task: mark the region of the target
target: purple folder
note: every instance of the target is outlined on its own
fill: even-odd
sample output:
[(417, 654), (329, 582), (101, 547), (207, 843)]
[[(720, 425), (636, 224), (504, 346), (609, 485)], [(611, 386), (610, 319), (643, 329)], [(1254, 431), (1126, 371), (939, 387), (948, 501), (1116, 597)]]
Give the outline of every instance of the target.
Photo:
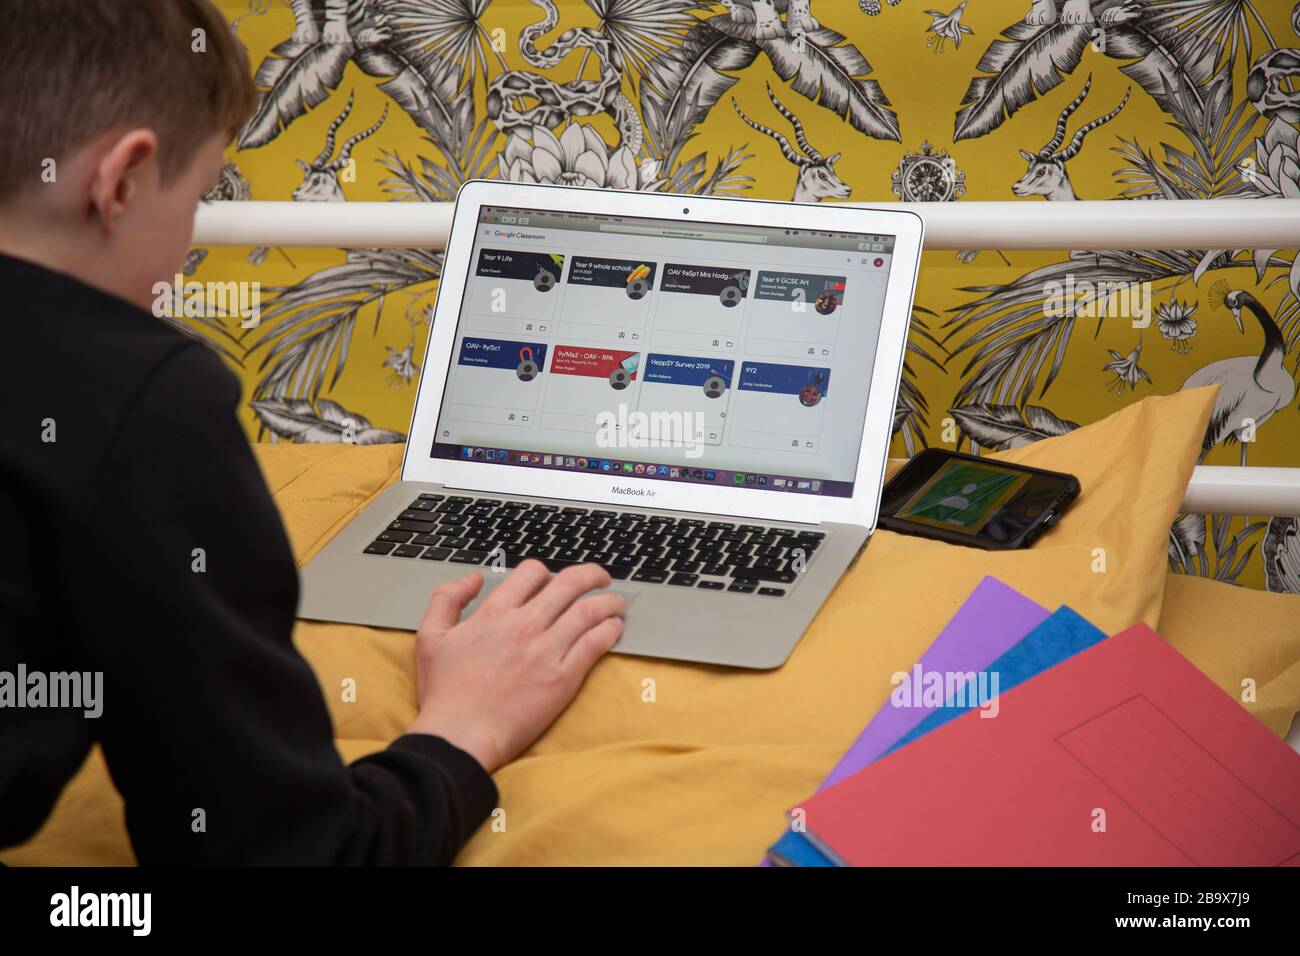
[[(980, 671), (1016, 644), (1049, 616), (1049, 611), (993, 577), (985, 577), (978, 585), (917, 662), (922, 671), (939, 673)], [(886, 702), (818, 789), (823, 789), (862, 769), (876, 760), (892, 745), (924, 720), (935, 707), (895, 707)], [(899, 685), (903, 689), (910, 684), (910, 677)]]
[[(917, 662), (923, 672), (965, 672), (982, 670), (1016, 644), (1049, 616), (1049, 611), (995, 578), (988, 576), (981, 581)], [(932, 707), (893, 707), (888, 699), (857, 739), (819, 787), (819, 791), (868, 766), (936, 709)], [(765, 858), (759, 866), (772, 866), (771, 859)], [(910, 686), (910, 676), (898, 686)]]

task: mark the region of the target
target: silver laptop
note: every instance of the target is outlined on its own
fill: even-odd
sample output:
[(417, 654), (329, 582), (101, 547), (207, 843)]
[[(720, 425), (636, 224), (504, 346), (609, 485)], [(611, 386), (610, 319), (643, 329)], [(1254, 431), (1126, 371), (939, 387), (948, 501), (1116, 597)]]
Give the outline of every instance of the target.
[(477, 569), (486, 576), (485, 595), (518, 563), (533, 556), (553, 569), (593, 561), (607, 568), (630, 608), (616, 652), (748, 668), (779, 667), (870, 538), (876, 522), (923, 236), (920, 217), (900, 211), (471, 181), (459, 193), (400, 482), (387, 488), (303, 569), (300, 617), (415, 630), (435, 585)]

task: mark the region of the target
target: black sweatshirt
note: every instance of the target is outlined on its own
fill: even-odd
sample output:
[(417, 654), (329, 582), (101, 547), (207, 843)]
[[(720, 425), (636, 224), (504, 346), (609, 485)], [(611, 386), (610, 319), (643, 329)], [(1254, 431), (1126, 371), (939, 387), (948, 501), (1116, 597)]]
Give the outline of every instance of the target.
[[(29, 839), (97, 741), (126, 804), (126, 823), (140, 863), (348, 864), (447, 863), (491, 811), (498, 797), (492, 779), (472, 757), (439, 737), (412, 734), (347, 767), (333, 748), (331, 720), (314, 674), (290, 642), (299, 585), (285, 532), (235, 415), (239, 384), (214, 353), (140, 308), (32, 263), (0, 255), (0, 698), (0, 848)], [(42, 675), (102, 672), (101, 716), (85, 717), (83, 707), (17, 707), (35, 701)]]

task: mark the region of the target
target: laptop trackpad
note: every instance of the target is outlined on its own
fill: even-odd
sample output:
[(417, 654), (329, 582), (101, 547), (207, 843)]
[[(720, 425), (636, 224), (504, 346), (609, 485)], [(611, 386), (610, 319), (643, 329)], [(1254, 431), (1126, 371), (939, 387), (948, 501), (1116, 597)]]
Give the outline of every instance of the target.
[[(472, 612), (504, 579), (504, 575), (484, 575), (487, 579), (481, 592), (468, 607), (466, 613)], [(618, 594), (623, 597), (630, 608), (641, 592), (628, 589), (621, 589), (616, 586), (602, 590), (594, 591), (579, 600), (607, 591)]]

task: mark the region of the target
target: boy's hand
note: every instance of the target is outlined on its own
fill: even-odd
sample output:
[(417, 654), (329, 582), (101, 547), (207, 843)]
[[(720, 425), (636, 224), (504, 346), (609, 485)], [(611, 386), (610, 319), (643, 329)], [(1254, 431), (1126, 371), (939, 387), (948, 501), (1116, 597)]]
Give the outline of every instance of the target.
[(490, 773), (520, 754), (554, 721), (576, 694), (593, 664), (611, 648), (622, 632), (626, 601), (614, 592), (585, 597), (590, 591), (607, 587), (612, 579), (599, 565), (569, 567), (554, 576), (536, 560), (523, 562), (491, 593), (471, 616), (461, 622), (461, 613), (483, 587), (483, 577), (477, 573), (437, 587), (417, 635), (416, 649), (420, 712), (408, 732), (438, 735), (473, 756)]

